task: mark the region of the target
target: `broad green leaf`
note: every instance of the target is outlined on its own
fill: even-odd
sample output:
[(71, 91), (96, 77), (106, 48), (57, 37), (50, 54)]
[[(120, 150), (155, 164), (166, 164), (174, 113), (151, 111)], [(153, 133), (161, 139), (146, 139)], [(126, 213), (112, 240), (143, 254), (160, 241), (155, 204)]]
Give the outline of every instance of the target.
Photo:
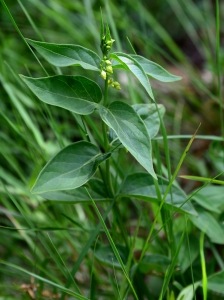
[(131, 106), (123, 102), (119, 101), (115, 101), (107, 108), (100, 106), (100, 115), (103, 120), (109, 127), (113, 129), (122, 143), (141, 165), (155, 178), (157, 178), (155, 173), (153, 169), (152, 158), (152, 154), (151, 143), (150, 138), (148, 132), (144, 123), (140, 117)]
[[(150, 84), (147, 76), (144, 70), (137, 60), (136, 60), (131, 56), (130, 55), (118, 52), (116, 53), (114, 53), (110, 54), (110, 58), (120, 63), (123, 69), (131, 71), (136, 77), (140, 82), (146, 90), (150, 97), (154, 100), (154, 98)], [(114, 67), (116, 68), (116, 64)]]
[(101, 154), (96, 146), (88, 142), (84, 141), (81, 141), (70, 145), (61, 150), (56, 156), (51, 159), (43, 169), (39, 175), (31, 191), (31, 192), (35, 194), (39, 194), (49, 192), (74, 189), (79, 187), (86, 183), (94, 174), (99, 164), (103, 161), (109, 158), (110, 154)]
[(223, 168), (224, 154), (223, 144), (218, 141), (213, 141), (210, 146), (209, 149), (208, 154), (211, 161), (212, 166), (219, 172), (223, 172)]
[[(160, 125), (160, 121), (156, 108), (155, 104), (138, 104), (134, 105), (131, 105), (141, 118), (145, 124), (149, 134), (150, 138), (154, 138), (158, 133)], [(109, 141), (112, 142), (113, 146), (116, 147), (120, 144), (120, 148), (122, 145), (115, 132), (111, 129), (110, 128), (109, 135)], [(165, 108), (162, 104), (158, 104), (158, 108), (162, 117), (163, 117), (165, 112)]]
[(176, 76), (171, 74), (159, 65), (141, 56), (137, 55), (129, 55), (133, 58), (139, 63), (144, 70), (146, 74), (160, 81), (165, 82), (172, 82), (177, 81), (183, 79), (179, 76)]
[(86, 69), (95, 71), (99, 71), (100, 62), (101, 60), (99, 56), (94, 52), (88, 49), (78, 45), (64, 44), (58, 44), (41, 42), (28, 39), (26, 39), (28, 43), (38, 51), (47, 61), (53, 65), (60, 67), (72, 66), (72, 65), (76, 66), (80, 66)]
[(171, 262), (169, 258), (163, 255), (159, 254), (150, 254), (152, 255), (148, 255), (144, 256), (142, 260), (139, 265), (139, 269), (141, 273), (148, 273), (152, 271), (160, 273), (163, 272), (165, 273), (166, 269), (167, 269)]
[[(183, 242), (181, 246), (180, 251), (178, 255), (178, 260), (180, 265), (181, 273), (184, 273), (187, 269), (192, 264), (199, 254), (199, 242), (197, 237), (196, 237), (192, 234), (188, 234), (188, 239), (187, 241), (187, 236), (184, 237)], [(180, 240), (181, 233), (178, 233), (176, 236), (176, 243), (177, 245), (179, 238)], [(189, 248), (188, 249), (188, 240), (189, 242)], [(190, 248), (190, 252), (189, 254), (189, 249)]]
[[(49, 192), (47, 193), (42, 193), (41, 196), (42, 197), (48, 200), (55, 201), (62, 203), (76, 203), (91, 202), (91, 201), (84, 187), (80, 187), (74, 190), (64, 191)], [(108, 196), (103, 181), (95, 178), (94, 178), (92, 179), (91, 179), (85, 184), (93, 198), (95, 202), (102, 201), (107, 201), (111, 200)]]
[(196, 195), (199, 195), (207, 199), (205, 200), (208, 201), (209, 205), (211, 205), (211, 202), (219, 211), (220, 214), (220, 210), (223, 211), (224, 207), (223, 199), (221, 195), (223, 195), (224, 193), (224, 187), (222, 186), (212, 185), (208, 185), (199, 191)]
[(208, 277), (208, 290), (212, 291), (216, 293), (224, 294), (224, 271), (221, 271), (221, 272), (211, 275), (213, 276)]
[(50, 77), (42, 78), (33, 78), (27, 77), (20, 75), (23, 80), (34, 94), (42, 101), (48, 104), (53, 105), (67, 109), (78, 114), (85, 115), (91, 114), (98, 106), (98, 104), (101, 100), (102, 94), (100, 87), (93, 81), (85, 77), (79, 76), (69, 76), (59, 75)]
[(177, 300), (192, 300), (194, 299), (194, 295), (197, 289), (200, 285), (200, 282), (195, 282), (194, 285), (192, 284), (184, 288), (179, 294), (177, 298)]
[[(154, 104), (134, 104), (136, 105), (132, 105), (132, 106), (134, 109), (140, 116), (145, 124), (148, 131), (151, 139), (155, 137), (158, 133), (160, 125), (160, 121), (156, 107), (156, 105)], [(165, 108), (162, 104), (158, 104), (158, 107), (161, 117), (163, 117), (165, 113)]]
[(224, 231), (221, 226), (217, 221), (210, 213), (205, 211), (201, 209), (197, 209), (198, 217), (190, 216), (189, 217), (193, 224), (206, 234), (211, 240), (214, 243), (220, 244), (224, 244)]
[[(117, 259), (115, 255), (111, 246), (109, 245), (105, 246), (102, 246), (95, 251), (95, 257), (102, 263), (113, 268), (113, 267), (117, 268), (121, 268), (120, 264)], [(128, 256), (128, 249), (125, 247), (121, 245), (116, 245), (116, 247), (124, 264), (128, 263), (127, 262)]]
[(224, 187), (222, 186), (207, 185), (202, 189), (195, 195), (194, 194), (193, 200), (194, 200), (200, 205), (206, 209), (210, 211), (215, 212), (219, 214), (224, 211), (224, 205), (222, 196), (220, 196), (224, 194)]
[[(137, 199), (154, 202), (159, 203), (159, 201), (153, 180), (153, 179), (149, 174), (145, 173), (133, 173), (135, 174), (128, 175), (124, 181), (119, 192), (119, 197), (133, 197)], [(168, 209), (172, 209), (172, 206), (179, 211), (186, 212), (186, 213), (196, 215), (196, 212), (190, 201), (186, 202), (181, 208), (181, 205), (186, 201), (187, 197), (183, 190), (174, 185), (172, 187), (172, 199), (170, 193), (167, 195), (166, 200), (163, 206)], [(163, 195), (169, 183), (166, 179), (162, 178), (158, 178), (158, 182), (160, 187), (161, 196), (163, 197)]]

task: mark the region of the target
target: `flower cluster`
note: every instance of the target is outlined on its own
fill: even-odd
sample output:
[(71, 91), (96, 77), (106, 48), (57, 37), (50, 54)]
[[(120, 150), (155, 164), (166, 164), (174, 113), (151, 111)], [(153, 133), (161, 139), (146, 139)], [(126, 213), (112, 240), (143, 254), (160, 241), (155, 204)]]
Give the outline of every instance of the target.
[(112, 77), (111, 77), (113, 73), (113, 69), (111, 61), (109, 59), (109, 53), (115, 40), (110, 38), (111, 39), (107, 39), (106, 36), (104, 36), (101, 41), (101, 49), (103, 53), (103, 59), (100, 64), (100, 68), (101, 72), (100, 74), (101, 76), (104, 80), (108, 80), (108, 85), (118, 90), (121, 90), (120, 85), (118, 82), (114, 81)]
[(108, 38), (105, 34), (105, 37), (104, 35), (101, 41), (101, 49), (104, 56), (105, 58), (105, 56), (108, 57), (108, 55), (111, 49), (113, 44), (115, 41), (116, 40), (109, 38), (108, 40)]

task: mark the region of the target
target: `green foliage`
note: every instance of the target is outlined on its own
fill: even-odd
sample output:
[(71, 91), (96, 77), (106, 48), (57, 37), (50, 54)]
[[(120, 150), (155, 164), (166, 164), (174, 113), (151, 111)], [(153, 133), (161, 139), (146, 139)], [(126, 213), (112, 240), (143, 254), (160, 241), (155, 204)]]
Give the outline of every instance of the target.
[(100, 109), (100, 115), (102, 119), (108, 126), (114, 130), (118, 137), (121, 142), (124, 146), (136, 159), (152, 176), (156, 178), (153, 168), (151, 154), (152, 152), (151, 147), (151, 143), (149, 135), (145, 125), (141, 118), (131, 106), (123, 102), (119, 101), (115, 101), (110, 104), (108, 108), (102, 107)]
[[(1, 152), (0, 157), (0, 203), (1, 225), (0, 299), (30, 299), (32, 291), (37, 299), (79, 299), (118, 299), (183, 300), (204, 299), (218, 300), (223, 298), (224, 243), (223, 168), (223, 133), (221, 75), (224, 60), (219, 38), (219, 13), (222, 18), (223, 11), (216, 0), (216, 21), (213, 15), (214, 8), (209, 1), (188, 2), (173, 0), (153, 2), (132, 0), (126, 3), (104, 1), (101, 13), (99, 1), (46, 1), (0, 1), (0, 22), (1, 26), (0, 41), (0, 117), (1, 130), (0, 135)], [(201, 121), (200, 135), (192, 136)], [(187, 145), (183, 139), (191, 139)], [(207, 151), (209, 140), (213, 141)]]
[(74, 189), (86, 183), (94, 174), (99, 164), (110, 157), (110, 153), (106, 154), (101, 154), (96, 146), (88, 142), (84, 141), (81, 141), (68, 146), (63, 149), (53, 158), (49, 162), (41, 172), (37, 179), (37, 180), (32, 189), (31, 192), (36, 194), (49, 192), (54, 191), (58, 191)]
[(20, 76), (28, 86), (33, 93), (42, 101), (46, 103), (67, 109), (78, 114), (84, 115), (91, 114), (97, 107), (102, 97), (102, 93), (99, 86), (94, 82), (85, 77), (79, 76), (68, 76), (58, 75), (52, 77), (40, 78), (36, 79), (23, 76)]
[(51, 43), (47, 43), (35, 41), (28, 39), (26, 39), (29, 44), (33, 47), (51, 64), (55, 66), (61, 67), (72, 66), (80, 66), (85, 69), (96, 71), (99, 71), (100, 57), (94, 52), (81, 46), (75, 45), (60, 45)]

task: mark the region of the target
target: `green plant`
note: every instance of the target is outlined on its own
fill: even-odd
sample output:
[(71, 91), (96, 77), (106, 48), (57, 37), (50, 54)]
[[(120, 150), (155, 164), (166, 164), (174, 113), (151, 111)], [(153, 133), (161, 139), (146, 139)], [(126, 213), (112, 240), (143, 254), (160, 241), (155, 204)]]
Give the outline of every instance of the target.
[[(35, 277), (37, 289), (36, 299), (43, 299), (46, 289), (55, 299), (61, 291), (60, 299), (81, 299), (128, 299), (134, 296), (139, 299), (207, 299), (221, 299), (216, 293), (223, 293), (223, 271), (214, 273), (224, 269), (223, 257), (223, 207), (222, 202), (223, 186), (209, 185), (223, 182), (209, 173), (209, 169), (189, 150), (193, 137), (186, 148), (179, 139), (191, 138), (180, 134), (186, 120), (191, 123), (191, 132), (199, 120), (189, 112), (185, 113), (188, 101), (196, 103), (199, 110), (204, 106), (199, 104), (206, 94), (218, 102), (216, 91), (211, 92), (209, 87), (201, 82), (200, 74), (189, 63), (180, 46), (173, 41), (174, 36), (166, 33), (169, 28), (160, 19), (162, 0), (157, 13), (143, 3), (135, 1), (119, 5), (119, 12), (113, 2), (105, 1), (105, 8), (118, 52), (110, 54), (107, 42), (103, 40), (102, 47), (109, 57), (97, 56), (97, 65), (76, 59), (84, 68), (71, 65), (63, 69), (63, 73), (81, 76), (62, 76), (62, 69), (41, 60), (43, 71), (29, 56), (29, 49), (37, 48), (43, 52), (43, 44), (26, 39), (24, 46), (14, 38), (11, 48), (18, 45), (17, 51), (8, 51), (12, 29), (8, 32), (9, 22), (2, 23), (0, 54), (8, 63), (0, 65), (0, 77), (3, 102), (1, 102), (1, 163), (0, 174), (2, 182), (0, 187), (1, 199), (1, 250), (0, 279), (1, 299), (7, 297), (25, 299), (30, 298), (19, 288), (30, 281), (29, 276)], [(18, 1), (7, 3), (12, 14), (6, 10), (20, 36), (28, 35), (34, 40), (53, 41), (63, 44), (76, 42), (92, 49), (94, 42), (97, 50), (100, 44), (96, 25), (100, 15), (97, 6), (89, 1), (77, 2), (48, 0), (46, 4), (38, 0)], [(164, 92), (163, 87), (154, 90), (156, 99), (164, 105), (149, 102), (153, 95), (147, 79), (128, 76), (128, 85), (122, 82), (123, 70), (128, 74), (136, 70), (135, 60), (146, 68), (158, 66), (136, 55), (134, 48), (169, 68), (168, 60), (174, 64), (173, 56), (182, 62), (179, 67), (190, 75), (191, 81), (197, 82), (197, 98), (186, 89), (175, 95), (177, 84), (167, 85), (174, 93)], [(46, 190), (41, 194), (40, 179), (47, 167), (45, 167), (33, 188), (33, 195), (29, 190), (41, 168), (61, 148), (60, 155), (64, 150), (66, 160), (71, 150), (81, 152), (80, 159), (81, 175), (76, 173), (76, 190), (55, 184), (57, 191), (47, 191), (50, 179), (55, 180), (48, 171)], [(136, 157), (139, 151), (131, 152), (123, 139), (116, 134), (114, 115), (122, 125), (133, 108), (149, 133), (152, 151), (145, 161), (152, 160), (158, 180), (153, 177), (152, 162), (146, 171), (144, 160), (138, 165), (131, 155)], [(61, 90), (62, 86), (68, 84), (82, 87), (91, 82), (83, 93), (81, 87), (75, 95), (69, 92), (68, 86), (62, 91), (77, 100), (64, 102), (68, 109), (50, 108), (27, 89), (16, 74), (25, 72), (23, 65), (29, 76), (40, 77), (42, 72), (48, 75), (58, 74), (45, 79), (55, 78), (53, 89)], [(212, 32), (212, 22), (204, 31), (203, 12), (190, 1), (187, 6), (183, 0), (178, 7), (176, 0), (167, 1), (196, 43), (200, 34), (206, 45), (210, 45), (208, 37), (214, 39), (214, 35), (206, 35)], [(207, 183), (198, 189), (187, 188), (176, 177), (184, 159), (185, 165), (201, 176), (200, 180)], [(206, 135), (195, 138), (216, 140), (210, 152), (214, 170), (223, 171), (223, 153), (219, 137)], [(128, 35), (133, 42), (134, 47), (129, 43), (132, 54), (120, 53), (125, 46), (124, 36)], [(137, 5), (141, 14), (141, 22), (133, 22), (132, 17)], [(207, 62), (214, 69), (213, 58), (208, 50)], [(118, 101), (122, 110), (122, 119), (114, 106)], [(94, 55), (92, 51), (79, 46), (73, 51), (81, 50)], [(30, 84), (37, 83), (38, 79), (23, 77)], [(164, 80), (154, 68), (152, 75)], [(122, 127), (131, 132), (134, 126), (129, 122), (130, 126)], [(153, 38), (147, 32), (150, 27), (155, 33)], [(198, 32), (192, 30), (191, 19), (197, 20), (193, 23)], [(166, 106), (166, 127), (162, 124)], [(42, 79), (38, 89), (49, 82)], [(162, 13), (170, 17), (166, 5)], [(106, 25), (105, 32), (101, 31), (101, 37), (110, 31)], [(188, 195), (179, 187), (178, 182), (188, 191)], [(179, 144), (178, 150), (173, 147), (178, 138)], [(23, 10), (30, 23), (24, 22)], [(19, 21), (21, 32), (12, 16)], [(71, 141), (80, 141), (80, 135), (83, 141), (70, 145)], [(83, 155), (83, 150), (88, 150), (89, 157)], [(44, 24), (45, 28), (38, 29), (37, 24)], [(173, 119), (170, 115), (171, 111), (178, 115)], [(77, 31), (81, 18), (83, 27)], [(56, 171), (50, 160), (50, 170)], [(65, 78), (59, 85), (56, 79)], [(120, 33), (124, 23), (126, 32)], [(207, 50), (199, 45), (200, 51)], [(71, 10), (79, 13), (71, 15)], [(156, 81), (150, 80), (153, 87)], [(79, 179), (82, 174), (84, 183)], [(162, 136), (157, 136), (159, 129)], [(86, 96), (88, 90), (91, 97)], [(143, 131), (143, 139), (147, 134)], [(200, 31), (196, 26), (198, 21)]]
[[(78, 190), (84, 198), (88, 199), (85, 190), (79, 188), (85, 184), (92, 197), (92, 201), (98, 200), (93, 193), (105, 191), (105, 199), (116, 202), (124, 197), (136, 197), (144, 200), (161, 201), (160, 211), (164, 211), (162, 205), (191, 213), (194, 211), (190, 203), (185, 203), (175, 196), (175, 190), (178, 194), (182, 191), (174, 186), (169, 200), (167, 196), (171, 187), (164, 178), (158, 178), (154, 171), (151, 144), (151, 140), (158, 132), (160, 123), (164, 114), (164, 106), (156, 104), (147, 75), (164, 82), (173, 82), (182, 78), (172, 75), (160, 66), (140, 56), (120, 52), (110, 53), (113, 43), (108, 25), (104, 26), (101, 20), (101, 40), (102, 60), (95, 52), (78, 45), (62, 45), (35, 41), (27, 39), (26, 41), (34, 48), (50, 63), (56, 67), (79, 66), (85, 69), (98, 72), (104, 80), (104, 94), (97, 83), (83, 76), (71, 76), (59, 75), (42, 78), (21, 77), (33, 93), (43, 102), (69, 110), (75, 114), (81, 128), (85, 134), (86, 140), (79, 141), (64, 148), (50, 160), (40, 173), (32, 189), (32, 193), (38, 194), (47, 199), (65, 201), (69, 195), (74, 203), (71, 193), (75, 195)], [(110, 88), (121, 90), (120, 84), (114, 80), (113, 76), (116, 69), (121, 69), (131, 72), (138, 80), (154, 103), (131, 105), (121, 101), (109, 101), (108, 93)], [(131, 153), (134, 158), (146, 169), (147, 173), (134, 173), (130, 175), (125, 171), (127, 177), (122, 185), (117, 182), (116, 168), (118, 164), (115, 159), (110, 160), (119, 147), (125, 147), (126, 151)], [(101, 118), (103, 139), (97, 141), (97, 136), (92, 138), (88, 132), (85, 121), (85, 116), (91, 114), (96, 110)], [(123, 264), (122, 269), (137, 299), (138, 298)], [(122, 261), (118, 251), (110, 238), (117, 259), (122, 267)], [(101, 178), (93, 177), (98, 168)], [(111, 161), (115, 170), (115, 174), (111, 175)], [(141, 256), (141, 261), (147, 249), (146, 246)], [(98, 146), (102, 143), (103, 154)], [(141, 190), (140, 196), (138, 192), (135, 196), (135, 190)], [(173, 255), (178, 256), (174, 246)], [(172, 240), (172, 230), (169, 226), (170, 234)], [(105, 161), (105, 167), (101, 166)], [(182, 199), (186, 198), (183, 193)]]

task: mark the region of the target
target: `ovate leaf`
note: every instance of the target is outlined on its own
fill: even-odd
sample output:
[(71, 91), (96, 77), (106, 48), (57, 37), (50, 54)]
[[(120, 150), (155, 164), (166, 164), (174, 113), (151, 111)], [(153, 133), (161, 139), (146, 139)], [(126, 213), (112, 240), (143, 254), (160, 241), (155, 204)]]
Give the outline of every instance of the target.
[[(114, 53), (110, 54), (110, 58), (120, 63), (120, 66), (118, 64), (117, 67), (121, 67), (123, 68), (123, 69), (131, 71), (136, 77), (140, 82), (146, 90), (150, 97), (154, 100), (154, 98), (150, 84), (146, 74), (144, 70), (137, 60), (136, 60), (131, 56), (127, 54), (116, 52), (118, 53)], [(116, 68), (116, 64), (114, 67)]]
[(163, 255), (159, 254), (151, 254), (149, 255), (145, 255), (139, 265), (139, 269), (141, 273), (148, 273), (152, 271), (155, 272), (161, 273), (166, 271), (171, 262), (169, 258)]
[[(149, 174), (145, 173), (133, 173), (135, 174), (128, 175), (124, 181), (119, 192), (119, 197), (133, 197), (137, 199), (153, 202), (159, 203), (159, 201), (153, 179)], [(171, 190), (172, 192), (172, 198), (170, 192), (167, 196), (164, 204), (164, 208), (171, 209), (174, 205), (174, 211), (176, 210), (184, 212), (191, 214), (196, 215), (196, 212), (190, 201), (187, 202), (183, 205), (187, 198), (187, 197), (183, 190), (174, 185), (173, 185)], [(158, 178), (158, 181), (160, 189), (161, 196), (163, 197), (165, 191), (169, 183), (169, 181), (163, 178)]]
[[(42, 193), (41, 196), (42, 197), (48, 200), (55, 201), (62, 203), (70, 203), (68, 204), (75, 203), (92, 202), (87, 193), (85, 187), (80, 187), (74, 190), (62, 191), (60, 191)], [(103, 201), (107, 201), (111, 200), (108, 196), (106, 188), (102, 180), (100, 180), (95, 178), (91, 178), (85, 185), (90, 193), (95, 202)]]
[(223, 198), (220, 196), (224, 194), (224, 188), (223, 186), (213, 185), (208, 185), (204, 187), (202, 188), (204, 189), (200, 189), (200, 191), (195, 194), (193, 198), (196, 202), (207, 210), (215, 212), (219, 214), (224, 211), (224, 207)]
[(160, 81), (165, 82), (172, 82), (177, 81), (183, 79), (179, 76), (176, 76), (171, 74), (159, 65), (141, 56), (137, 55), (129, 55), (133, 58), (139, 63), (144, 70), (146, 74)]
[[(114, 267), (122, 269), (121, 268), (121, 266), (115, 255), (113, 250), (111, 246), (109, 245), (105, 246), (102, 246), (96, 250), (95, 255), (95, 256), (99, 261), (105, 265), (109, 266), (112, 268)], [(127, 262), (128, 256), (128, 249), (125, 247), (121, 245), (116, 245), (116, 247), (124, 264), (128, 263)]]
[(60, 75), (49, 77), (36, 79), (20, 75), (23, 80), (34, 94), (42, 101), (48, 104), (53, 105), (64, 108), (81, 115), (87, 115), (93, 112), (96, 108), (102, 97), (102, 93), (100, 87), (93, 81), (85, 77), (79, 76), (68, 76)]
[(201, 209), (197, 209), (198, 217), (190, 216), (189, 217), (193, 224), (206, 234), (211, 240), (214, 243), (220, 244), (224, 244), (224, 231), (221, 226), (218, 222), (210, 213), (205, 211)]
[(63, 149), (54, 157), (53, 157), (43, 169), (39, 175), (31, 191), (33, 194), (38, 194), (55, 191), (68, 190), (74, 189), (86, 183), (94, 174), (99, 164), (110, 156), (110, 154), (101, 154), (96, 146), (88, 142), (84, 141), (81, 141), (68, 146)]
[(100, 106), (100, 113), (101, 117), (106, 124), (115, 131), (118, 137), (121, 142), (142, 166), (155, 178), (157, 178), (153, 168), (152, 159), (152, 154), (151, 143), (150, 138), (148, 132), (144, 123), (140, 117), (131, 106), (123, 102), (119, 101), (115, 101), (107, 108)]
[(99, 67), (101, 59), (96, 53), (88, 49), (78, 45), (63, 44), (59, 44), (40, 42), (28, 39), (26, 39), (28, 43), (38, 51), (47, 61), (53, 65), (60, 67), (64, 67), (73, 65), (76, 66), (81, 66), (82, 68), (91, 70), (95, 71), (99, 71)]
[[(183, 273), (187, 270), (197, 257), (199, 254), (199, 243), (198, 239), (195, 235), (191, 234), (188, 234), (188, 238), (185, 236), (182, 243), (178, 257), (178, 260), (180, 265), (180, 269), (181, 273)], [(176, 236), (176, 243), (177, 245), (179, 238), (180, 240), (181, 233), (180, 231)], [(190, 250), (190, 254), (189, 252)]]
[[(155, 104), (134, 104), (136, 105), (132, 105), (132, 106), (134, 109), (140, 116), (145, 124), (148, 131), (149, 135), (151, 139), (157, 135), (160, 127), (160, 121), (158, 113)], [(158, 109), (160, 113), (161, 117), (163, 117), (165, 113), (165, 108), (162, 104), (158, 104)]]
[(189, 285), (182, 290), (179, 294), (177, 298), (177, 300), (192, 300), (194, 299), (194, 295), (197, 289), (200, 285), (200, 282), (196, 282), (193, 284)]
[(221, 272), (214, 274), (209, 277), (208, 278), (208, 290), (212, 291), (216, 293), (220, 293), (220, 294), (224, 295), (224, 271), (221, 271)]

